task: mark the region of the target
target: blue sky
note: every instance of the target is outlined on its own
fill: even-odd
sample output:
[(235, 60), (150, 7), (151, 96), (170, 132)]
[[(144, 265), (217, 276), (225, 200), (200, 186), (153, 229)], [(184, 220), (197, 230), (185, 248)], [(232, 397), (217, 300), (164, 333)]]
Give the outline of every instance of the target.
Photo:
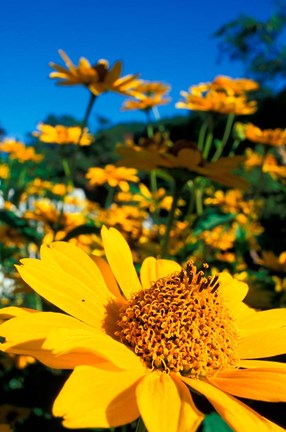
[[(88, 58), (92, 64), (101, 58), (107, 58), (112, 65), (116, 60), (123, 60), (123, 73), (139, 73), (144, 80), (158, 80), (171, 84), (172, 88), (170, 105), (160, 108), (160, 113), (163, 117), (185, 112), (174, 108), (175, 103), (180, 97), (180, 90), (187, 90), (190, 85), (210, 80), (220, 73), (234, 77), (242, 76), (242, 66), (238, 63), (230, 63), (226, 59), (218, 65), (218, 42), (212, 35), (224, 23), (237, 18), (240, 14), (251, 15), (258, 19), (267, 19), (274, 9), (273, 0), (200, 0), (120, 0), (82, 0), (78, 2), (63, 0), (36, 1), (32, 0), (12, 0), (3, 2), (1, 6), (0, 45), (1, 62), (0, 71), (0, 123), (8, 135), (21, 139), (29, 132), (35, 130), (37, 123), (44, 120), (48, 114), (70, 114), (81, 120), (88, 100), (88, 91), (80, 87), (57, 87), (55, 81), (48, 78), (50, 70), (49, 61), (61, 64), (62, 60), (58, 54), (58, 49), (64, 49), (76, 65), (80, 56)], [(114, 123), (132, 120), (145, 120), (141, 112), (121, 112), (120, 108), (124, 98), (118, 95), (106, 94), (97, 100), (92, 113), (90, 125), (92, 130), (96, 127), (95, 114), (105, 116)]]

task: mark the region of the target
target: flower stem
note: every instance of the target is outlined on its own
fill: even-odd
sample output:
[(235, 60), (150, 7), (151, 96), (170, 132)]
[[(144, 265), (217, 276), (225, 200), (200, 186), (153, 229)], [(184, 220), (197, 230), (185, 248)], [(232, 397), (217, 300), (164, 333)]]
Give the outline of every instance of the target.
[(141, 417), (138, 418), (140, 419), (138, 419), (135, 432), (146, 432), (147, 430)]
[(84, 117), (81, 123), (81, 129), (79, 137), (76, 146), (76, 148), (72, 156), (70, 163), (70, 170), (71, 174), (74, 172), (75, 168), (77, 151), (84, 133), (84, 129), (86, 128), (91, 111), (94, 103), (96, 99), (95, 95), (91, 93), (89, 101), (85, 112)]
[(230, 113), (227, 118), (226, 124), (224, 132), (223, 137), (220, 144), (217, 148), (215, 153), (212, 159), (212, 161), (214, 161), (218, 160), (221, 155), (226, 144), (229, 138), (232, 128), (235, 117), (235, 114), (231, 113)]
[(147, 120), (147, 135), (149, 139), (153, 138), (154, 135), (154, 131), (152, 123), (150, 114), (150, 110), (149, 109), (144, 112), (146, 112)]
[(91, 93), (88, 105), (83, 119), (81, 125), (81, 132), (78, 141), (77, 145), (80, 145), (80, 142), (84, 132), (84, 129), (87, 125), (89, 117), (90, 114), (94, 103), (96, 99), (96, 97), (95, 95)]
[(198, 139), (198, 149), (202, 152), (204, 144), (206, 134), (209, 124), (209, 118), (206, 118), (202, 124), (200, 128)]
[(175, 181), (174, 183), (174, 189), (172, 205), (169, 213), (167, 221), (166, 230), (162, 241), (161, 258), (164, 258), (168, 256), (168, 251), (170, 235), (175, 215), (175, 212), (177, 208), (178, 201), (180, 197), (181, 191), (183, 187), (184, 183), (178, 185)]

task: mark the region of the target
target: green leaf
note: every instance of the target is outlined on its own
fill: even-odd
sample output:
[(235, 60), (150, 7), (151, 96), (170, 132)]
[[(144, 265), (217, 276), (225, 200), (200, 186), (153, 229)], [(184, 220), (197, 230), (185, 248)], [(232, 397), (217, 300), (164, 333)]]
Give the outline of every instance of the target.
[(232, 430), (225, 422), (217, 413), (214, 412), (206, 416), (203, 422), (203, 427), (202, 431), (205, 432), (233, 432)]
[(211, 230), (217, 226), (234, 220), (236, 216), (236, 214), (232, 214), (218, 213), (217, 209), (211, 208), (207, 208), (209, 209), (206, 209), (203, 215), (197, 219), (194, 225), (193, 231), (193, 235), (196, 236), (207, 230)]

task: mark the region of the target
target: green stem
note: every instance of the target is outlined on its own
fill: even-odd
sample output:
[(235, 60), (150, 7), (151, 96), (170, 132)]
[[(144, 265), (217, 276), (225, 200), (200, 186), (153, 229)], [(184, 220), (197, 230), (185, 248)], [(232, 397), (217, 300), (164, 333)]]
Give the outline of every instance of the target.
[(235, 154), (235, 152), (239, 145), (241, 141), (239, 138), (237, 138), (233, 141), (232, 148), (230, 154), (230, 156), (234, 156)]
[(66, 157), (63, 157), (62, 160), (62, 164), (64, 171), (67, 182), (67, 185), (72, 187), (73, 189), (73, 181), (71, 168), (68, 161)]
[(174, 189), (172, 205), (169, 213), (167, 221), (166, 230), (162, 241), (161, 258), (164, 258), (168, 256), (168, 251), (170, 235), (175, 215), (175, 211), (176, 211), (179, 198), (184, 184), (182, 184), (178, 185), (175, 181), (174, 184)]
[(195, 197), (196, 211), (198, 216), (201, 216), (203, 213), (203, 203), (202, 199), (203, 195), (203, 188), (201, 187), (199, 187), (195, 189)]
[(199, 132), (198, 141), (198, 148), (202, 153), (203, 149), (205, 140), (206, 133), (209, 125), (209, 118), (207, 117), (202, 124)]
[(90, 114), (94, 103), (96, 99), (96, 97), (95, 95), (91, 93), (88, 105), (83, 119), (81, 125), (81, 132), (78, 141), (77, 145), (80, 145), (80, 142), (84, 132), (84, 129), (87, 125)]
[(147, 430), (141, 417), (138, 418), (140, 419), (138, 419), (135, 432), (147, 432)]
[(223, 137), (220, 144), (217, 148), (215, 153), (212, 159), (212, 161), (214, 161), (218, 160), (221, 155), (226, 144), (229, 138), (232, 128), (235, 117), (235, 114), (231, 113), (230, 113), (227, 118), (226, 124), (224, 132)]
[(148, 109), (149, 110), (145, 110), (147, 119), (147, 135), (149, 139), (153, 138), (154, 134), (153, 126), (152, 123), (150, 114), (150, 110)]
[(75, 151), (73, 153), (70, 163), (70, 169), (71, 173), (73, 173), (75, 169), (76, 161), (76, 157), (80, 143), (84, 133), (84, 130), (87, 126), (89, 117), (94, 103), (96, 99), (95, 95), (91, 93), (89, 101), (85, 112), (84, 117), (81, 123), (81, 129), (77, 144), (76, 145)]
[(206, 161), (207, 160), (210, 150), (212, 142), (213, 142), (213, 134), (210, 130), (207, 136), (203, 151), (203, 157)]
[(155, 208), (153, 213), (153, 217), (156, 218), (157, 216), (157, 206), (158, 208), (157, 201), (157, 193), (158, 189), (157, 180), (156, 170), (152, 170), (150, 173), (150, 185), (151, 189), (152, 199), (154, 203)]
[(194, 212), (195, 196), (194, 182), (191, 180), (189, 180), (186, 185), (187, 185), (190, 195), (189, 201), (185, 218), (185, 220), (189, 220), (188, 219), (193, 213)]

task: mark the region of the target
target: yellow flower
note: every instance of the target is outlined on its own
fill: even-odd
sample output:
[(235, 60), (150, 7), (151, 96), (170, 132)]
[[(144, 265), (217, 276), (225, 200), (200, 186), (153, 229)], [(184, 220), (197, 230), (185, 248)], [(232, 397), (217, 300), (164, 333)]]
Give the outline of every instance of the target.
[[(164, 209), (170, 211), (173, 199), (173, 197), (167, 193), (166, 189), (162, 188), (158, 188), (155, 193), (152, 193), (145, 184), (141, 183), (139, 185), (139, 191), (135, 193), (127, 192), (120, 192), (116, 195), (116, 199), (119, 201), (127, 202), (135, 204), (141, 208), (149, 210), (151, 213), (156, 211), (156, 209)], [(178, 205), (184, 205), (185, 201), (181, 199)]]
[(257, 109), (255, 101), (247, 101), (246, 96), (242, 95), (237, 96), (235, 95), (229, 95), (225, 93), (213, 90), (211, 90), (206, 94), (196, 95), (191, 87), (188, 92), (182, 91), (181, 94), (185, 99), (185, 101), (180, 101), (176, 104), (176, 108), (181, 108), (196, 111), (210, 111), (219, 113), (224, 114), (247, 115), (253, 114)]
[(71, 85), (85, 85), (93, 95), (97, 96), (108, 91), (112, 91), (123, 94), (129, 94), (129, 90), (137, 84), (137, 79), (138, 75), (127, 75), (120, 78), (122, 66), (120, 61), (116, 62), (112, 68), (109, 68), (109, 64), (107, 60), (103, 59), (98, 60), (96, 64), (92, 66), (86, 58), (82, 57), (80, 58), (78, 66), (75, 66), (63, 50), (59, 50), (60, 55), (66, 64), (66, 68), (51, 62), (50, 65), (57, 72), (51, 72), (49, 77), (59, 79), (58, 84), (66, 86)]
[(0, 142), (0, 151), (10, 154), (11, 159), (15, 159), (22, 163), (29, 161), (36, 162), (40, 162), (43, 158), (44, 156), (40, 154), (36, 154), (34, 148), (32, 147), (25, 146), (25, 144), (21, 142), (18, 142), (14, 140), (5, 140), (4, 142)]
[(213, 248), (221, 249), (219, 250), (224, 251), (232, 248), (236, 239), (236, 235), (234, 227), (226, 228), (221, 225), (215, 227), (211, 230), (207, 230), (203, 232), (199, 237), (204, 240), (205, 244)]
[(92, 135), (88, 133), (88, 129), (84, 127), (83, 133), (79, 126), (68, 127), (61, 125), (52, 126), (47, 124), (40, 124), (36, 127), (40, 130), (32, 133), (33, 135), (39, 138), (41, 142), (56, 144), (77, 144), (83, 146), (90, 145), (94, 140)]
[(129, 191), (129, 182), (138, 182), (139, 180), (136, 169), (131, 168), (117, 167), (113, 165), (109, 164), (104, 167), (106, 168), (95, 167), (89, 168), (86, 177), (91, 185), (95, 186), (102, 185), (108, 183), (110, 187), (119, 187), (123, 191)]
[(9, 177), (10, 173), (9, 167), (5, 164), (0, 164), (0, 179), (7, 179)]
[(167, 104), (170, 100), (170, 98), (165, 98), (166, 94), (170, 91), (170, 86), (167, 85), (160, 82), (138, 81), (138, 85), (137, 85), (129, 92), (138, 100), (127, 100), (123, 103), (122, 110), (142, 110), (147, 111), (154, 107)]
[(253, 124), (249, 123), (245, 125), (244, 134), (245, 138), (253, 142), (271, 146), (279, 146), (286, 145), (286, 129), (282, 129), (278, 128), (274, 129), (261, 129)]
[(262, 258), (257, 257), (256, 262), (257, 263), (271, 270), (279, 272), (286, 272), (286, 251), (282, 252), (279, 256), (277, 256), (271, 251), (262, 251)]
[(251, 79), (242, 78), (238, 78), (234, 79), (230, 77), (221, 75), (216, 77), (211, 84), (211, 88), (218, 90), (227, 92), (229, 94), (233, 94), (235, 95), (242, 94), (245, 92), (253, 91), (259, 89), (259, 84), (255, 81)]
[(191, 86), (188, 92), (182, 90), (181, 94), (185, 99), (185, 101), (179, 101), (176, 105), (177, 108), (187, 109), (197, 111), (210, 111), (225, 114), (246, 115), (254, 113), (256, 110), (256, 101), (248, 101), (245, 92), (258, 88), (258, 85), (255, 81), (246, 79), (233, 79), (229, 77), (221, 76), (216, 77), (212, 83), (202, 83), (196, 86)]
[(69, 244), (60, 242), (41, 248), (41, 259), (24, 259), (18, 269), (22, 277), (35, 291), (64, 312), (41, 312), (13, 307), (1, 309), (1, 318), (10, 318), (0, 326), (0, 335), (5, 338), (2, 350), (14, 354), (31, 355), (50, 367), (57, 368), (74, 369), (55, 401), (53, 408), (54, 416), (63, 417), (65, 428), (108, 428), (126, 424), (141, 416), (148, 432), (161, 432), (196, 431), (204, 415), (195, 407), (190, 390), (205, 396), (235, 432), (258, 430), (264, 432), (284, 430), (247, 406), (236, 397), (273, 402), (286, 401), (286, 364), (265, 360), (265, 358), (285, 353), (286, 312), (283, 308), (259, 312), (247, 307), (242, 301), (247, 292), (247, 285), (234, 279), (226, 272), (208, 278), (189, 261), (185, 269), (173, 261), (148, 258), (142, 264), (139, 279), (135, 270), (128, 245), (117, 230), (103, 228), (102, 237), (108, 263), (99, 257), (90, 258), (81, 250)]
[[(158, 168), (164, 168), (172, 175), (177, 174), (181, 181), (189, 179), (191, 172), (201, 176), (203, 176), (227, 186), (244, 189), (248, 186), (248, 182), (240, 176), (233, 174), (233, 171), (238, 168), (245, 159), (243, 156), (223, 157), (214, 162), (207, 162), (203, 160), (201, 152), (197, 149), (196, 144), (190, 141), (184, 140), (180, 140), (167, 146), (160, 147), (157, 142), (153, 143), (151, 139), (150, 145), (145, 147), (131, 143), (127, 145), (117, 145), (117, 151), (122, 159), (116, 163), (120, 166), (133, 167), (144, 170), (152, 170)], [(175, 168), (181, 168), (177, 172)]]

